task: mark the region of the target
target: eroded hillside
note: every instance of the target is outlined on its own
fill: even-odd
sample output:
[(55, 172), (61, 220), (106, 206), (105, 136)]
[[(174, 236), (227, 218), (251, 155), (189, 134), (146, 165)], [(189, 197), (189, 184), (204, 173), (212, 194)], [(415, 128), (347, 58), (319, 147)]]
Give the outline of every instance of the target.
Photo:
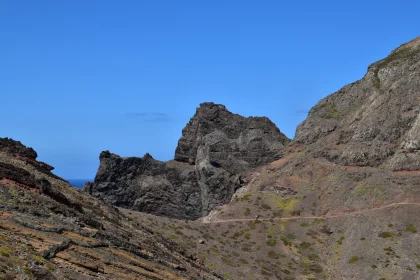
[(216, 273), (210, 275), (210, 270), (175, 243), (155, 232), (143, 227), (140, 223), (131, 220), (117, 209), (76, 189), (60, 178), (51, 175), (52, 167), (36, 161), (36, 152), (10, 139), (0, 139), (0, 279), (169, 279), (220, 279)]

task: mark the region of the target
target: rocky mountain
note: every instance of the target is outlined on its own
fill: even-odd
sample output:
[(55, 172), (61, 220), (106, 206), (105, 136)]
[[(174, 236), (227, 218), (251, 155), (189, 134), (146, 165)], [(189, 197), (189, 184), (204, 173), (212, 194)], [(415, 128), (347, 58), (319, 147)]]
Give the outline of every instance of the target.
[(359, 81), (346, 86), (337, 92), (319, 101), (317, 105), (310, 110), (308, 118), (297, 128), (293, 144), (298, 145), (305, 144), (305, 150), (316, 156), (321, 156), (333, 162), (351, 166), (382, 166), (395, 170), (420, 170), (420, 89), (420, 37), (393, 50), (388, 57), (369, 66), (367, 74)]
[(420, 168), (419, 163), (420, 123), (420, 37), (399, 47), (384, 59), (371, 65), (363, 78), (324, 98), (310, 110), (308, 117), (297, 129), (292, 143), (266, 118), (245, 118), (229, 113), (223, 105), (204, 102), (184, 129), (173, 160), (166, 162), (157, 161), (150, 156), (123, 158), (108, 151), (100, 153), (100, 165), (94, 182), (86, 184), (82, 192), (51, 173), (52, 167), (36, 161), (36, 152), (10, 139), (0, 139), (0, 279), (239, 279), (256, 280), (279, 279), (291, 280), (336, 279), (407, 280), (420, 279), (420, 219)]
[[(184, 236), (202, 236), (204, 242), (200, 246), (199, 257), (215, 270), (232, 279), (353, 279), (401, 279), (405, 280), (420, 279), (419, 233), (420, 173), (418, 144), (420, 140), (419, 126), (420, 94), (420, 37), (391, 52), (388, 57), (371, 65), (362, 79), (341, 89), (323, 99), (311, 109), (307, 119), (297, 128), (295, 137), (291, 143), (280, 150), (284, 157), (246, 171), (241, 176), (242, 185), (229, 203), (215, 208), (206, 216), (196, 221), (185, 222), (139, 213), (132, 213), (151, 228), (160, 228), (164, 236), (171, 238), (190, 251), (197, 250), (185, 243)], [(188, 149), (178, 148), (179, 159), (197, 163), (197, 159), (189, 155)], [(176, 233), (171, 229), (175, 223), (179, 229)], [(194, 136), (194, 129), (184, 129)]]
[(0, 139), (0, 279), (173, 279), (222, 279), (205, 267), (203, 263), (172, 241), (145, 227), (136, 220), (131, 219), (116, 208), (108, 205), (69, 185), (66, 181), (50, 174), (51, 166), (37, 161), (37, 152), (11, 139)]
[(215, 207), (229, 202), (235, 192), (241, 185), (240, 175), (245, 171), (271, 161), (281, 158), (281, 150), (290, 140), (266, 117), (252, 117), (246, 118), (228, 111), (225, 106), (212, 103), (202, 103), (183, 131), (175, 152), (175, 159), (168, 162), (161, 162), (154, 159), (148, 154), (141, 158), (134, 157), (122, 158), (107, 151), (100, 153), (100, 165), (93, 183), (87, 183), (83, 189), (96, 197), (100, 197), (111, 204), (149, 213), (181, 219), (196, 219), (207, 214)]

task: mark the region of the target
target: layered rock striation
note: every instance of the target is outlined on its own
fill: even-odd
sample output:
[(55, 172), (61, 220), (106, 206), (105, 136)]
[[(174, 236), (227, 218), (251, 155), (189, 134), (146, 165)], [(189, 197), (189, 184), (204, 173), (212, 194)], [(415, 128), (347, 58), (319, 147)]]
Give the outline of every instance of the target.
[(84, 189), (94, 196), (99, 197), (110, 203), (140, 211), (176, 218), (189, 219), (195, 219), (208, 214), (214, 207), (227, 203), (232, 197), (236, 189), (240, 187), (240, 174), (245, 171), (268, 162), (278, 159), (282, 156), (280, 150), (290, 141), (267, 117), (251, 117), (247, 118), (230, 112), (222, 105), (211, 103), (202, 103), (183, 131), (175, 152), (175, 159), (168, 162), (162, 162), (155, 160), (148, 154), (141, 158), (134, 157), (122, 158), (107, 151), (100, 154), (100, 165), (94, 182), (85, 184)]

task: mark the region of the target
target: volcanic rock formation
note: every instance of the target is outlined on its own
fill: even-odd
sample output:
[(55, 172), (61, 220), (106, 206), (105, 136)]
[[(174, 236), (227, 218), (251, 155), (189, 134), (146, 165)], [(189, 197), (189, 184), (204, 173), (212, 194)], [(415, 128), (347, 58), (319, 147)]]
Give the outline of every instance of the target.
[(94, 182), (85, 184), (84, 189), (94, 196), (99, 197), (112, 204), (136, 210), (175, 218), (190, 219), (195, 219), (207, 214), (215, 207), (226, 203), (230, 200), (233, 194), (240, 186), (240, 174), (245, 171), (268, 162), (281, 158), (280, 150), (290, 141), (267, 117), (251, 117), (247, 118), (231, 113), (222, 105), (211, 103), (202, 103), (183, 131), (175, 153), (175, 160), (166, 163), (155, 160), (148, 154), (141, 158), (132, 157), (122, 158), (107, 151), (100, 154), (100, 165)]

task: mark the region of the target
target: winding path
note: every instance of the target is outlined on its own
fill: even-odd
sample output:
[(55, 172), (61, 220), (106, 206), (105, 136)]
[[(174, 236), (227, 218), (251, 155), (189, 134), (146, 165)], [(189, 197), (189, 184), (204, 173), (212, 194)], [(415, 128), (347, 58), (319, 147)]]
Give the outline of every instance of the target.
[(218, 223), (239, 222), (243, 222), (259, 220), (260, 221), (267, 221), (274, 220), (278, 221), (285, 220), (308, 219), (324, 219), (341, 217), (346, 216), (352, 216), (363, 213), (376, 211), (397, 206), (404, 205), (411, 205), (420, 206), (420, 203), (412, 202), (400, 202), (396, 203), (393, 203), (379, 207), (375, 208), (360, 210), (355, 211), (346, 213), (332, 215), (314, 216), (300, 216), (280, 218), (250, 218), (234, 219), (220, 220), (216, 218), (217, 211), (212, 212), (207, 216), (202, 218), (202, 223)]

